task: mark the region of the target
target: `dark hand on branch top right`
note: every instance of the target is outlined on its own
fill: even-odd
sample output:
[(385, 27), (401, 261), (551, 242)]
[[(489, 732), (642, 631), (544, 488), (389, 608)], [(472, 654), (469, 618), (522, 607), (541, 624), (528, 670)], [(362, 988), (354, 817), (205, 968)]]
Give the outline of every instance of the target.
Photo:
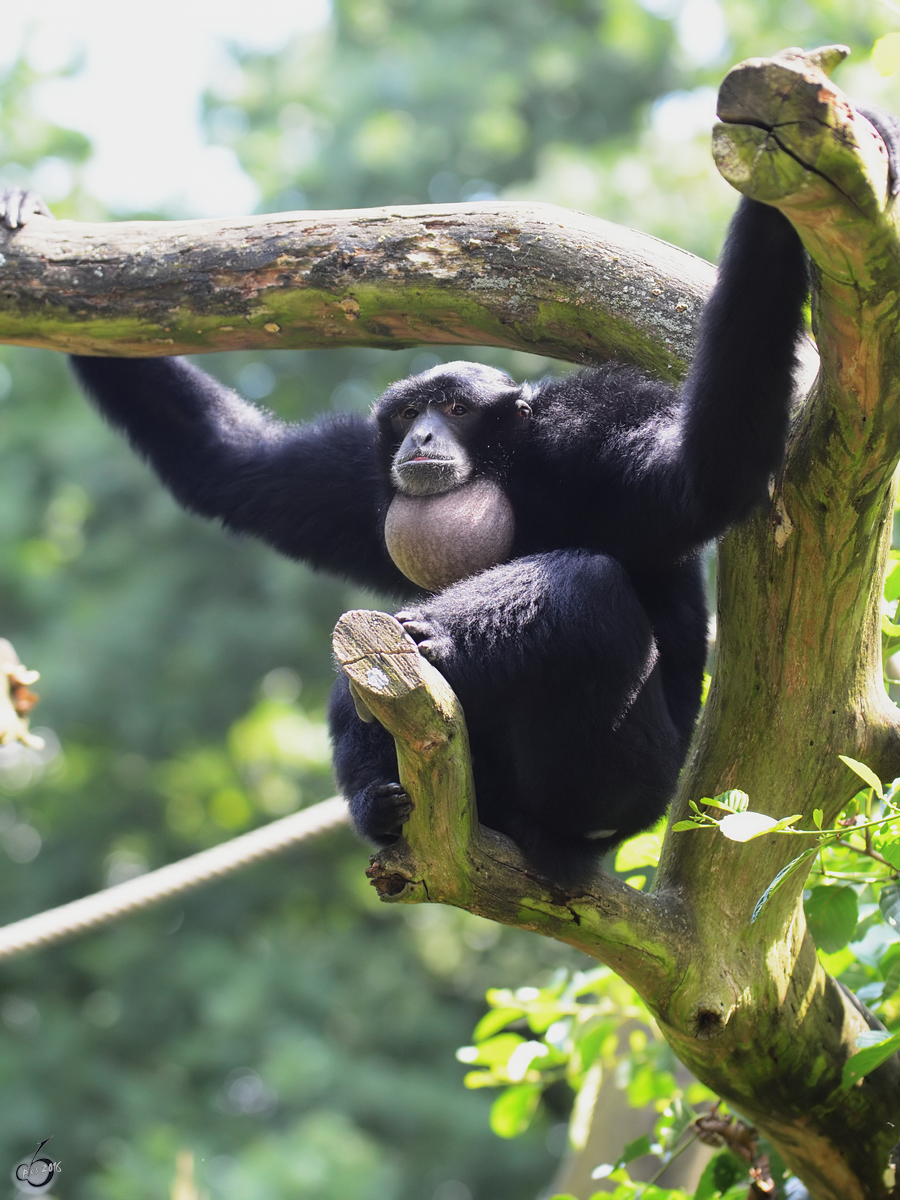
[(19, 188), (0, 189), (0, 225), (10, 230), (14, 230), (25, 225), (32, 216), (37, 215), (53, 218), (53, 215), (37, 193)]

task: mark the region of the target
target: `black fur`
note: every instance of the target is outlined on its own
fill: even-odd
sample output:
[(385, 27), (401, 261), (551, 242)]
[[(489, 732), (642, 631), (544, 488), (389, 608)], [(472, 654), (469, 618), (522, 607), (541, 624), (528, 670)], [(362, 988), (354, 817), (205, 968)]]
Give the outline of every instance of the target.
[[(681, 393), (614, 364), (520, 387), (500, 372), (473, 364), (450, 364), (393, 386), (368, 417), (325, 417), (305, 427), (280, 424), (182, 360), (74, 358), (77, 375), (110, 421), (124, 430), (182, 504), (239, 532), (261, 537), (279, 551), (408, 601), (399, 616), (460, 697), (470, 729), (480, 820), (514, 838), (537, 867), (566, 883), (586, 877), (603, 850), (651, 824), (666, 810), (698, 711), (706, 641), (706, 618), (698, 550), (761, 501), (783, 452), (796, 344), (807, 287), (806, 262), (796, 233), (776, 209), (744, 199), (732, 223), (717, 284), (703, 319), (699, 350)], [(499, 479), (512, 502), (516, 525), (512, 560), (427, 597), (400, 573), (386, 553), (382, 527), (393, 492), (389, 467), (399, 439), (393, 417), (406, 403), (460, 397), (480, 415), (476, 444), (467, 446), (476, 472)], [(393, 743), (380, 726), (359, 721), (344, 680), (335, 687), (330, 712), (337, 775), (358, 831), (381, 845), (395, 838), (410, 805), (399, 787)], [(532, 411), (529, 421), (515, 419), (524, 400)]]

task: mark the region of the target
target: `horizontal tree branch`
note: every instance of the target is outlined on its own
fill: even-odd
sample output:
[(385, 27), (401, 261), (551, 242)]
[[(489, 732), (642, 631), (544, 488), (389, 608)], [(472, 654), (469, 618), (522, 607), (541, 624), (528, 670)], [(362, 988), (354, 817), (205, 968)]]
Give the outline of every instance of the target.
[(716, 275), (708, 262), (650, 236), (556, 206), (487, 202), (470, 204), (291, 213), (244, 219), (93, 224), (35, 218), (21, 230), (0, 232), (0, 341), (78, 353), (147, 356), (241, 349), (369, 347), (396, 348), (424, 344), (497, 345), (571, 361), (598, 362), (613, 359), (637, 364), (664, 379), (679, 380), (693, 355), (700, 310)]

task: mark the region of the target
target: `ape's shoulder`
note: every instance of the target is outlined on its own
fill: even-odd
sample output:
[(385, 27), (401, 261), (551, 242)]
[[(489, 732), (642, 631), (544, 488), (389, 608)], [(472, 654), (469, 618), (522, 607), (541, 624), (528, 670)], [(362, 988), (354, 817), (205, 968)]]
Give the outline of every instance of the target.
[(637, 368), (616, 363), (583, 369), (568, 376), (547, 378), (532, 386), (529, 399), (533, 412), (531, 440), (538, 455), (544, 459), (564, 461), (569, 468), (593, 464), (608, 458), (631, 457), (628, 444), (638, 430), (674, 418), (678, 394), (668, 385), (649, 378)]

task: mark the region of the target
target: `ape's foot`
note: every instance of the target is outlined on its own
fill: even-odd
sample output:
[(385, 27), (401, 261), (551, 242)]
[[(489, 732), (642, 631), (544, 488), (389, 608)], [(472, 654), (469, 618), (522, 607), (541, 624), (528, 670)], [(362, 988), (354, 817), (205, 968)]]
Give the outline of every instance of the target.
[(406, 609), (395, 613), (395, 618), (414, 641), (423, 657), (434, 665), (439, 666), (448, 660), (453, 648), (453, 644), (449, 634), (438, 621), (425, 616), (422, 610)]
[(354, 818), (358, 829), (366, 837), (382, 845), (390, 844), (400, 836), (402, 827), (414, 809), (414, 804), (398, 782), (374, 785), (364, 790), (361, 804), (354, 805), (355, 811)]

